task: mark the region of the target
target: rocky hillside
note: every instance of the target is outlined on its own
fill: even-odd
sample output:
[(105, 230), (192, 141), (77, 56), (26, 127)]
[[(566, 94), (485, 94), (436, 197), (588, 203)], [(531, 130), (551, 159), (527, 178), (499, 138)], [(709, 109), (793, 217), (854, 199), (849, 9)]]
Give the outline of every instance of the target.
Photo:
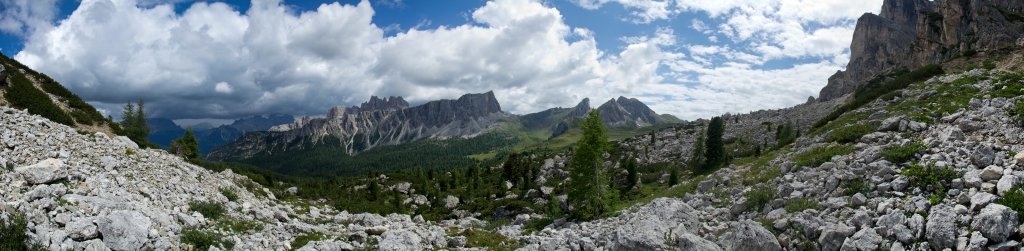
[(114, 123), (102, 115), (94, 108), (63, 86), (44, 74), (35, 71), (4, 55), (0, 54), (0, 106), (13, 107), (19, 109), (24, 109), (31, 113), (43, 116), (53, 121), (88, 131), (97, 132), (113, 132)]
[[(205, 154), (219, 147), (233, 142), (248, 132), (261, 131), (267, 131), (275, 126), (289, 124), (295, 121), (294, 116), (283, 114), (271, 114), (265, 115), (251, 116), (235, 120), (230, 124), (209, 128), (191, 128), (195, 134), (199, 143), (199, 149), (201, 154)], [(152, 118), (146, 119), (151, 129), (151, 131), (147, 138), (152, 143), (167, 148), (172, 141), (184, 135), (186, 129), (179, 126), (169, 119), (161, 118)]]
[(926, 0), (885, 0), (879, 15), (867, 13), (858, 19), (851, 46), (851, 59), (845, 70), (838, 72), (831, 77), (827, 86), (820, 91), (819, 99), (825, 100), (837, 98), (854, 91), (857, 87), (882, 74), (894, 71), (914, 69), (929, 64), (942, 63), (953, 58), (978, 54), (992, 56), (1005, 55), (1004, 49), (1024, 45), (1024, 2), (1012, 0), (930, 1)]

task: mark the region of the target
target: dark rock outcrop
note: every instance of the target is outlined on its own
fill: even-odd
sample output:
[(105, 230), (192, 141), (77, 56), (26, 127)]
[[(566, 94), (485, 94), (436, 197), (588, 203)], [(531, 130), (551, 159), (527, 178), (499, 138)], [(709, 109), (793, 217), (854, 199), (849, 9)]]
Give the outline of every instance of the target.
[(840, 71), (829, 78), (828, 85), (820, 91), (818, 100), (829, 100), (853, 92), (857, 87), (882, 74), (900, 70), (908, 70), (934, 63), (939, 63), (961, 56), (997, 50), (1020, 45), (1019, 40), (1024, 34), (1024, 2), (1016, 0), (969, 0), (947, 1), (909, 0), (885, 0), (879, 15), (867, 13), (858, 19), (851, 45), (851, 58), (845, 71)]
[(373, 97), (358, 107), (336, 107), (329, 110), (327, 116), (322, 118), (305, 117), (293, 123), (277, 126), (266, 132), (258, 132), (246, 134), (233, 143), (211, 152), (207, 158), (218, 160), (237, 160), (246, 159), (261, 154), (272, 154), (304, 149), (314, 145), (332, 143), (339, 143), (345, 150), (344, 154), (352, 154), (379, 146), (405, 143), (424, 138), (441, 137), (473, 137), (498, 124), (513, 118), (513, 115), (503, 112), (493, 92), (477, 94), (467, 94), (456, 100), (439, 100), (412, 107), (400, 97), (392, 97), (384, 99)]

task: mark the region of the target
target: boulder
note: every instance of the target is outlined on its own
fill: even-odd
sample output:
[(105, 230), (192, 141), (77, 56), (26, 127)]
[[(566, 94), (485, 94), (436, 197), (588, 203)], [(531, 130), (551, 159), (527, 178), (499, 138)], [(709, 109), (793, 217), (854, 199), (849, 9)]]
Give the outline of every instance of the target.
[(996, 186), (997, 192), (1000, 196), (1004, 195), (1007, 192), (1013, 189), (1019, 182), (1018, 176), (1012, 175), (1003, 175), (1003, 177), (999, 179)]
[(856, 230), (855, 228), (844, 225), (830, 225), (825, 227), (818, 239), (818, 247), (823, 251), (834, 251), (839, 250), (843, 246), (844, 242), (849, 236), (853, 235)]
[(973, 229), (980, 232), (993, 243), (999, 243), (1005, 241), (1008, 237), (1017, 232), (1018, 222), (1018, 217), (1015, 211), (1005, 206), (993, 203), (982, 209), (973, 219), (971, 225)]
[(879, 246), (883, 241), (882, 237), (876, 233), (876, 231), (872, 228), (864, 228), (857, 232), (852, 236), (848, 238), (843, 242), (841, 250), (877, 250)]
[(985, 145), (981, 145), (976, 148), (971, 154), (970, 159), (971, 157), (971, 163), (978, 167), (982, 167), (992, 165), (995, 158), (995, 152), (991, 146)]
[(989, 240), (976, 230), (975, 232), (972, 232), (970, 238), (964, 251), (984, 251), (986, 246)]
[(445, 207), (448, 209), (452, 209), (458, 206), (459, 202), (459, 198), (449, 195), (444, 199)]
[(985, 181), (999, 180), (1003, 175), (1003, 168), (998, 166), (993, 165), (989, 165), (983, 169), (979, 175), (980, 178)]
[(925, 227), (927, 240), (933, 249), (940, 250), (948, 248), (952, 249), (955, 247), (957, 238), (957, 230), (955, 222), (957, 216), (952, 207), (946, 204), (941, 204), (931, 208)]
[(676, 244), (675, 248), (678, 250), (707, 251), (721, 251), (722, 249), (714, 243), (712, 242), (690, 233), (684, 233), (680, 234), (676, 234), (675, 240)]
[(68, 177), (65, 171), (66, 167), (64, 161), (57, 159), (45, 159), (33, 165), (15, 168), (15, 172), (22, 176), (25, 181), (30, 184), (42, 184), (51, 182)]
[(758, 223), (750, 220), (744, 220), (733, 226), (731, 230), (720, 238), (724, 250), (729, 251), (763, 250), (764, 251), (781, 251), (782, 247), (774, 235)]
[(641, 208), (627, 218), (624, 223), (615, 228), (612, 239), (614, 248), (626, 250), (646, 250), (669, 249), (671, 244), (666, 242), (665, 238), (671, 234), (681, 234), (695, 231), (699, 223), (695, 210), (681, 200), (676, 199), (658, 198), (646, 206)]
[(134, 211), (117, 210), (110, 213), (109, 215), (102, 217), (96, 222), (99, 230), (103, 237), (103, 241), (109, 249), (117, 251), (124, 250), (139, 250), (145, 244), (148, 239), (148, 235), (151, 224), (151, 220), (140, 212)]
[(65, 226), (65, 230), (68, 234), (68, 238), (69, 237), (76, 241), (83, 241), (93, 239), (99, 237), (99, 232), (97, 226), (93, 223), (93, 219), (90, 217), (80, 217), (72, 220), (67, 224)]
[(350, 244), (345, 242), (337, 241), (310, 241), (304, 246), (296, 250), (299, 251), (350, 251), (356, 249)]
[(388, 231), (383, 234), (378, 246), (377, 250), (386, 251), (407, 251), (422, 250), (425, 248), (422, 243), (422, 238), (414, 232), (403, 229), (398, 229), (396, 230)]
[(900, 131), (901, 127), (905, 127), (907, 121), (905, 116), (898, 116), (896, 117), (891, 117), (886, 119), (882, 121), (877, 130), (878, 131)]

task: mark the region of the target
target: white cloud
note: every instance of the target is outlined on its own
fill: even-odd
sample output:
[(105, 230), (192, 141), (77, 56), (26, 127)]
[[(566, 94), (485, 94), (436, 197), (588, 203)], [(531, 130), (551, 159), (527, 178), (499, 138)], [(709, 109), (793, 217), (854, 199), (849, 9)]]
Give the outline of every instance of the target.
[(57, 0), (0, 0), (0, 32), (9, 34), (20, 37), (25, 37), (38, 31), (44, 30), (49, 28), (57, 13), (58, 4)]
[(215, 85), (214, 90), (219, 93), (229, 94), (233, 92), (233, 89), (230, 84), (229, 84), (225, 82), (220, 82)]

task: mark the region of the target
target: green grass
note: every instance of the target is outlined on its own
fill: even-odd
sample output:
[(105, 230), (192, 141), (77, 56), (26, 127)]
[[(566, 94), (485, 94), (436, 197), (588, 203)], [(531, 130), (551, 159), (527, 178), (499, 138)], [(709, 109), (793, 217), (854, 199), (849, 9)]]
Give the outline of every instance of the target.
[(869, 184), (862, 178), (857, 178), (846, 182), (844, 186), (844, 195), (849, 196), (854, 195), (858, 193), (866, 193), (869, 189)]
[(817, 167), (826, 162), (830, 161), (833, 156), (845, 155), (853, 152), (853, 147), (846, 145), (836, 145), (832, 146), (819, 147), (809, 150), (794, 157), (797, 166)]
[(918, 98), (911, 98), (887, 108), (890, 111), (901, 113), (916, 121), (933, 121), (933, 118), (948, 115), (968, 106), (970, 99), (977, 97), (982, 91), (972, 86), (976, 82), (989, 78), (983, 75), (978, 76), (966, 77), (947, 83), (935, 83), (927, 85), (921, 85), (922, 88), (926, 87), (935, 88), (935, 94), (926, 97)]
[(754, 209), (756, 211), (762, 211), (766, 205), (776, 198), (776, 193), (775, 189), (767, 187), (758, 187), (760, 188), (755, 188), (744, 193), (744, 196), (748, 199), (745, 201), (745, 205), (748, 210)]
[(995, 203), (1006, 206), (1012, 209), (1017, 213), (1019, 218), (1024, 218), (1024, 191), (1022, 185), (1019, 185), (1008, 191), (1001, 197), (996, 200)]
[(298, 236), (291, 242), (291, 246), (293, 250), (295, 250), (303, 247), (310, 242), (314, 241), (318, 241), (328, 239), (323, 234), (317, 233), (309, 233), (302, 235)]
[(907, 162), (913, 160), (918, 152), (920, 152), (924, 147), (920, 142), (916, 142), (912, 144), (907, 146), (901, 146), (895, 145), (887, 147), (882, 151), (883, 158), (888, 161), (895, 164), (899, 164)]
[(185, 228), (181, 234), (181, 242), (191, 245), (197, 250), (207, 250), (212, 246), (218, 246), (228, 250), (232, 249), (235, 243), (229, 239), (218, 233), (213, 231), (209, 231), (193, 228)]
[(1024, 125), (1024, 99), (1019, 99), (1014, 103), (1013, 107), (1009, 108), (1008, 114), (1012, 116), (1015, 121), (1019, 124), (1020, 124)]
[(192, 201), (188, 203), (191, 211), (200, 213), (206, 218), (215, 220), (219, 218), (225, 214), (225, 209), (223, 205), (219, 203), (211, 201)]
[(935, 194), (944, 196), (949, 184), (952, 180), (960, 177), (960, 174), (955, 169), (951, 168), (938, 167), (931, 164), (923, 165), (915, 163), (901, 170), (901, 174), (909, 179), (911, 186), (919, 188), (923, 191), (935, 191)]
[(256, 221), (249, 221), (236, 219), (229, 217), (223, 217), (217, 221), (217, 225), (219, 229), (228, 230), (235, 233), (245, 233), (253, 231), (259, 231), (264, 228), (264, 224), (260, 222)]
[(524, 231), (525, 233), (529, 233), (538, 232), (542, 230), (547, 226), (553, 223), (554, 221), (552, 218), (548, 217), (547, 218), (531, 219), (524, 227)]
[(72, 118), (51, 101), (50, 97), (40, 89), (36, 88), (30, 80), (16, 68), (10, 64), (6, 64), (9, 82), (4, 95), (5, 98), (14, 108), (25, 109), (30, 113), (42, 116), (52, 121), (66, 125), (73, 126), (75, 125)]
[[(933, 64), (922, 67), (909, 72), (905, 71), (878, 77), (859, 87), (854, 91), (852, 99), (815, 123), (813, 127), (816, 128), (822, 127), (846, 113), (854, 110), (888, 93), (905, 88), (916, 82), (927, 80), (929, 78), (943, 73), (942, 66)], [(891, 80), (883, 81), (889, 78), (891, 76)]]
[(812, 129), (808, 134), (808, 136), (814, 136), (821, 135), (827, 132), (835, 130), (841, 127), (852, 125), (859, 123), (863, 121), (867, 121), (872, 112), (861, 111), (859, 112), (850, 112), (842, 115), (823, 126), (816, 128)]
[(513, 250), (521, 246), (518, 242), (512, 240), (501, 234), (489, 231), (478, 229), (470, 229), (465, 231), (461, 234), (467, 237), (467, 247), (475, 247), (484, 248), (487, 250)]
[(238, 200), (239, 196), (233, 191), (230, 188), (224, 187), (220, 188), (219, 189), (220, 193), (224, 196), (230, 201), (234, 202)]
[(816, 209), (814, 210), (820, 209), (820, 204), (815, 199), (811, 198), (800, 198), (794, 199), (787, 201), (785, 208), (786, 211), (792, 213), (801, 212), (808, 209)]
[(835, 129), (826, 137), (826, 141), (831, 142), (844, 143), (853, 143), (859, 140), (860, 138), (869, 133), (874, 132), (877, 126), (870, 123), (860, 123), (839, 128)]

